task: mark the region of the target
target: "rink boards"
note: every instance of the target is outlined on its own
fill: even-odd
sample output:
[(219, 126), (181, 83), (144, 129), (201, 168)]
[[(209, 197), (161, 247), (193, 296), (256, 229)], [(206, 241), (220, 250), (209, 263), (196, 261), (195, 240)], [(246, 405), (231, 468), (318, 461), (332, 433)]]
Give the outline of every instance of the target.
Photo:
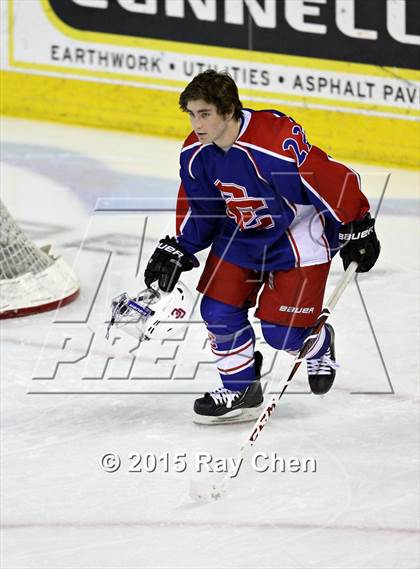
[[(411, 69), (348, 61), (334, 61), (319, 57), (276, 53), (216, 45), (170, 41), (163, 37), (176, 37), (176, 29), (185, 23), (175, 8), (187, 10), (190, 2), (146, 3), (150, 8), (166, 6), (166, 27), (160, 38), (148, 38), (116, 33), (90, 25), (90, 29), (81, 29), (76, 19), (69, 24), (65, 17), (90, 8), (93, 23), (98, 10), (90, 0), (65, 0), (64, 4), (51, 0), (39, 0), (29, 3), (9, 0), (1, 5), (3, 22), (7, 22), (7, 32), (2, 38), (1, 76), (3, 87), (2, 112), (11, 115), (144, 133), (183, 139), (189, 131), (188, 119), (178, 109), (179, 93), (195, 74), (209, 67), (229, 71), (237, 82), (245, 107), (279, 109), (303, 124), (311, 141), (336, 156), (375, 163), (414, 167), (418, 166), (419, 136), (419, 72)], [(387, 32), (402, 35), (396, 43), (401, 47), (406, 42), (407, 56), (412, 52), (419, 38), (399, 28)], [(272, 24), (267, 13), (254, 13), (255, 21), (267, 28)], [(225, 18), (239, 23), (240, 12), (234, 11), (229, 15), (226, 8)], [(193, 39), (207, 22), (197, 22), (191, 30)], [(119, 5), (130, 6), (133, 12), (130, 16), (135, 19), (134, 4), (120, 1)], [(375, 34), (373, 30), (352, 30), (366, 34)], [(106, 0), (95, 4), (110, 9)], [(329, 49), (341, 50), (339, 41)], [(258, 41), (250, 38), (247, 45), (252, 46)], [(201, 12), (202, 19), (212, 15)], [(259, 30), (254, 26), (256, 39)]]

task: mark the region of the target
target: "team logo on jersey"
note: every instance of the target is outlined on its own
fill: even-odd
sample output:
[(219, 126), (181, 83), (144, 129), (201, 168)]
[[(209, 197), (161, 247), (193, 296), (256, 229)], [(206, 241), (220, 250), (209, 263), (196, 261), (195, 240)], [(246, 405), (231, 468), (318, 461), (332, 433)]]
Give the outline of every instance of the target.
[(252, 197), (249, 196), (245, 187), (232, 183), (222, 182), (218, 178), (214, 183), (221, 193), (226, 203), (226, 212), (227, 216), (235, 220), (241, 231), (251, 229), (268, 229), (274, 227), (274, 221), (271, 215), (262, 212), (262, 210), (268, 210), (267, 204), (265, 199)]

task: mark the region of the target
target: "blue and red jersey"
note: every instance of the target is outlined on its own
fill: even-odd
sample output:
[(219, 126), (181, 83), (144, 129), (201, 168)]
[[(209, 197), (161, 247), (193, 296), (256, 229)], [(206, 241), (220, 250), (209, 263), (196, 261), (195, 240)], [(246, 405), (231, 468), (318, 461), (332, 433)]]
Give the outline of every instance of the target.
[(277, 111), (257, 111), (244, 108), (241, 127), (238, 137), (230, 149), (225, 151), (215, 144), (201, 144), (194, 132), (189, 135), (184, 143), (180, 158), (181, 185), (179, 190), (177, 208), (177, 240), (191, 255), (212, 245), (212, 252), (230, 262), (250, 269), (273, 271), (328, 262), (337, 250), (339, 225), (361, 218), (369, 209), (369, 203), (361, 191), (359, 175), (346, 166), (335, 161), (319, 148), (310, 145), (301, 126), (289, 117)]

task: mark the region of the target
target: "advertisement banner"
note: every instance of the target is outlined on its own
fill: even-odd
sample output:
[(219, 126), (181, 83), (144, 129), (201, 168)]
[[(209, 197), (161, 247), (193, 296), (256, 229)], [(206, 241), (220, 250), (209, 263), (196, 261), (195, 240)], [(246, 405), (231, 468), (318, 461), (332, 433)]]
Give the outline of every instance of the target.
[(414, 69), (418, 66), (419, 56), (418, 49), (420, 34), (420, 3), (416, 0), (314, 0), (305, 2), (301, 0), (148, 0), (140, 2), (129, 0), (50, 0), (51, 8), (60, 20), (70, 27), (81, 31), (182, 42), (271, 53), (362, 63), (380, 66)]

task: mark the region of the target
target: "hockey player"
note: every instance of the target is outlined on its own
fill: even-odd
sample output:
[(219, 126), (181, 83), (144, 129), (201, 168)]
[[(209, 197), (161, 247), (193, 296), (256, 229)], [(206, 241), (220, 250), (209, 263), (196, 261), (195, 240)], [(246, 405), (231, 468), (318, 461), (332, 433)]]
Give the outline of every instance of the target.
[[(301, 348), (322, 307), (324, 291), (332, 257), (339, 249), (345, 269), (352, 260), (358, 262), (358, 272), (368, 272), (377, 260), (380, 250), (367, 200), (361, 191), (359, 174), (330, 157), (308, 141), (302, 127), (291, 118), (278, 111), (244, 109), (239, 99), (237, 87), (230, 75), (209, 70), (196, 76), (180, 95), (180, 106), (189, 116), (193, 130), (184, 143), (180, 157), (181, 183), (178, 196), (176, 236), (161, 239), (145, 270), (145, 280), (147, 287), (156, 281), (162, 290), (171, 291), (182, 273), (199, 265), (194, 253), (212, 246), (197, 288), (202, 294), (201, 313), (207, 327), (212, 351), (218, 358), (218, 369), (223, 386), (194, 402), (194, 421), (207, 423), (254, 419), (259, 413), (263, 399), (260, 382), (262, 357), (255, 349), (255, 335), (248, 318), (248, 310), (258, 302), (256, 315), (260, 320), (264, 339), (274, 348), (294, 353)], [(307, 356), (308, 380), (313, 394), (324, 394), (332, 387), (336, 371), (333, 327), (327, 323)]]

